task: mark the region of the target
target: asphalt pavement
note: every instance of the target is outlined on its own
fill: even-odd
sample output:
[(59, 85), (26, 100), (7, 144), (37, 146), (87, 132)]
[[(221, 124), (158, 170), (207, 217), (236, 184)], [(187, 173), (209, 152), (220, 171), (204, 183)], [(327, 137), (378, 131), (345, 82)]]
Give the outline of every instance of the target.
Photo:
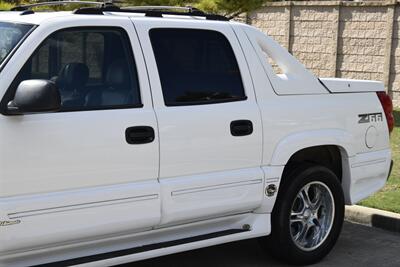
[[(332, 252), (320, 263), (313, 265), (313, 267), (387, 267), (400, 267), (400, 234), (366, 226), (346, 222), (339, 240)], [(122, 267), (277, 267), (288, 266), (277, 261), (270, 257), (266, 252), (261, 249), (256, 240), (246, 240), (197, 250), (153, 259), (124, 265)]]

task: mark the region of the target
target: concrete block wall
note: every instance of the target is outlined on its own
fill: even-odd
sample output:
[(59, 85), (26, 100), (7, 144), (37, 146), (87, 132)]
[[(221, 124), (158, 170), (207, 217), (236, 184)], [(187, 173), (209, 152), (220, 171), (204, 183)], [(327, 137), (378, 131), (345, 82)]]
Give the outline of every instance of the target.
[(392, 91), (393, 97), (396, 101), (396, 106), (400, 106), (400, 7), (396, 7), (394, 18), (393, 37), (393, 41), (391, 49), (391, 59), (390, 74), (389, 87)]
[(384, 1), (351, 2), (345, 1), (300, 1), (272, 2), (268, 3), (262, 8), (249, 14), (247, 21), (272, 37), (285, 47), (308, 68), (320, 77), (338, 77), (358, 79), (378, 80), (384, 82), (387, 90), (392, 96), (396, 106), (400, 106), (400, 1), (396, 0)]
[(337, 16), (334, 5), (330, 7), (312, 6), (294, 6), (291, 11), (292, 23), (290, 38), (290, 46), (292, 54), (298, 59), (304, 63), (306, 67), (313, 71), (317, 75), (321, 77), (328, 77), (334, 75), (332, 69), (334, 68), (335, 60), (332, 55), (336, 52), (335, 44), (336, 40), (335, 36)]
[(386, 32), (387, 14), (387, 7), (383, 6), (373, 7), (363, 7), (343, 6), (340, 11), (338, 45), (338, 61), (336, 73), (336, 77), (341, 77), (358, 79), (379, 80), (383, 81), (383, 71), (385, 59)]

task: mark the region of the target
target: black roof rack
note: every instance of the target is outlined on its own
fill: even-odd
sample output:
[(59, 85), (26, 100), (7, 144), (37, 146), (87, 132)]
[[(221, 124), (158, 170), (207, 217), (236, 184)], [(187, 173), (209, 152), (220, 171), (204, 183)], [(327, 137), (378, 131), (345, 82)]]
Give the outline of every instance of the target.
[(68, 0), (64, 1), (60, 1), (44, 2), (40, 2), (33, 4), (22, 5), (14, 7), (9, 10), (14, 11), (24, 11), (31, 10), (32, 8), (44, 6), (53, 6), (62, 5), (75, 4), (90, 5), (94, 5), (101, 6), (106, 5), (108, 4), (104, 2), (86, 1), (71, 0)]
[(146, 6), (124, 7), (119, 7), (110, 3), (97, 7), (86, 7), (80, 8), (74, 11), (74, 14), (92, 14), (101, 15), (105, 12), (118, 12), (129, 13), (144, 14), (148, 17), (163, 17), (163, 15), (169, 15), (190, 16), (203, 17), (209, 20), (229, 21), (229, 19), (224, 16), (213, 14), (209, 14), (202, 11), (196, 8), (192, 7), (157, 6)]
[(21, 15), (29, 14), (33, 14), (32, 8), (44, 6), (51, 6), (75, 4), (89, 5), (93, 5), (96, 7), (82, 7), (77, 9), (72, 13), (76, 14), (97, 15), (102, 15), (106, 12), (116, 12), (131, 13), (144, 14), (149, 17), (163, 17), (163, 15), (168, 15), (193, 16), (207, 18), (205, 19), (210, 20), (229, 21), (229, 19), (223, 16), (214, 14), (209, 14), (202, 11), (196, 8), (189, 6), (185, 7), (167, 6), (144, 6), (124, 7), (120, 7), (113, 4), (113, 1), (107, 1), (107, 0), (99, 2), (93, 1), (66, 0), (64, 1), (40, 2), (34, 4), (30, 4), (17, 6), (11, 9), (11, 11), (24, 11)]

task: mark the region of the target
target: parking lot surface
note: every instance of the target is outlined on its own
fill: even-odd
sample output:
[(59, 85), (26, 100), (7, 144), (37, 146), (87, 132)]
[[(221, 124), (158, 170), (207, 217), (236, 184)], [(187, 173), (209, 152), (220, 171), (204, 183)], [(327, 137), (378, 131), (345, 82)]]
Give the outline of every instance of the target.
[[(330, 254), (321, 262), (312, 267), (358, 267), (384, 267), (388, 266), (392, 267), (400, 267), (400, 234), (385, 231), (378, 229), (346, 222), (343, 229), (341, 236), (336, 246)], [(125, 267), (221, 267), (275, 267), (288, 266), (273, 259), (259, 247), (256, 240), (247, 240), (238, 242), (172, 255), (144, 261), (123, 265)]]

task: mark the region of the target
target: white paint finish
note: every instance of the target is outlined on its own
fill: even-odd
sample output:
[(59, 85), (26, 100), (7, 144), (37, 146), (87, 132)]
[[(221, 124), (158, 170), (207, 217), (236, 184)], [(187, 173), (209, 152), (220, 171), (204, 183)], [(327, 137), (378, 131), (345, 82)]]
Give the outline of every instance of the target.
[(192, 220), (216, 216), (223, 214), (232, 214), (252, 210), (260, 205), (263, 198), (263, 192), (264, 176), (261, 168), (252, 168), (250, 169), (244, 169), (196, 175), (165, 179), (161, 179), (162, 197), (162, 218), (161, 225), (185, 222)]
[[(156, 110), (159, 126), (160, 139), (163, 140), (160, 146), (160, 179), (164, 178), (184, 176), (195, 174), (216, 172), (260, 166), (261, 160), (261, 151), (262, 129), (258, 111), (255, 102), (249, 101), (220, 104), (195, 106), (178, 107), (158, 108)], [(252, 135), (241, 137), (235, 137), (230, 134), (230, 123), (236, 120), (249, 120), (253, 122), (254, 131)]]
[(338, 93), (349, 93), (366, 92), (370, 92), (385, 91), (384, 84), (381, 82), (377, 81), (355, 80), (350, 79), (332, 78), (321, 78), (321, 80), (328, 88), (331, 92)]
[(292, 155), (301, 150), (305, 148), (316, 146), (327, 145), (337, 145), (340, 147), (345, 149), (350, 155), (354, 155), (352, 144), (354, 140), (353, 136), (349, 133), (343, 130), (333, 129), (323, 129), (319, 130), (309, 130), (288, 135), (280, 141), (276, 147), (272, 157), (271, 164), (274, 165), (283, 165), (289, 160)]
[(43, 247), (57, 245), (70, 242), (74, 242), (99, 238), (99, 236), (113, 235), (147, 229), (151, 226), (159, 224), (160, 212), (159, 184), (155, 181), (151, 182), (125, 184), (107, 187), (101, 187), (37, 195), (6, 198), (0, 199), (0, 209), (9, 215), (7, 219), (14, 220), (19, 219), (21, 223), (8, 228), (0, 235), (0, 255), (9, 254), (16, 251), (27, 251)]
[(122, 183), (156, 180), (158, 173), (158, 139), (150, 144), (136, 146), (127, 144), (125, 137), (125, 129), (132, 126), (147, 125), (157, 129), (154, 113), (149, 109), (127, 109), (121, 110), (43, 114), (9, 117), (1, 116), (0, 143), (0, 196), (3, 197), (52, 192), (103, 185), (110, 185)]
[(354, 204), (366, 198), (381, 189), (385, 184), (387, 179), (391, 161), (391, 153), (390, 148), (386, 150), (378, 151), (367, 153), (358, 154), (354, 157), (349, 159), (351, 170), (351, 179), (347, 183), (349, 188), (344, 188), (345, 194), (349, 195), (351, 204)]
[(27, 15), (21, 15), (22, 11), (16, 11), (18, 12), (11, 11), (13, 12), (2, 12), (1, 15), (1, 20), (3, 21), (19, 23), (26, 23), (38, 25), (41, 24), (46, 23), (46, 21), (56, 18), (69, 16), (73, 16), (72, 12), (68, 11), (62, 12), (43, 12)]
[[(252, 231), (243, 234), (209, 240), (200, 242), (206, 246), (218, 244), (234, 241), (239, 237), (245, 239), (267, 235), (270, 231), (270, 214), (242, 214), (233, 216), (224, 217), (182, 225), (137, 233), (127, 233), (123, 235), (111, 237), (101, 237), (101, 239), (94, 241), (83, 241), (79, 243), (69, 244), (62, 244), (29, 252), (0, 256), (0, 267), (16, 267), (40, 264), (45, 261), (50, 262), (60, 261), (70, 258), (76, 258), (84, 256), (121, 250), (129, 248), (164, 242), (186, 238), (192, 236), (197, 236), (232, 229), (241, 229), (244, 224), (250, 224)], [(200, 243), (191, 243), (186, 245), (182, 245), (164, 250), (151, 251), (127, 256), (120, 258), (94, 263), (95, 266), (99, 266), (110, 265), (119, 262), (131, 262), (192, 249), (194, 245), (198, 246)]]
[[(389, 135), (387, 127), (386, 120), (362, 124), (358, 124), (360, 114), (383, 112), (382, 108), (375, 93), (366, 93), (353, 96), (346, 94), (314, 95), (304, 96), (272, 96), (258, 101), (262, 114), (264, 133), (264, 142), (263, 165), (285, 165), (292, 155), (303, 148), (319, 145), (335, 145), (344, 150), (349, 157), (353, 156), (357, 153), (363, 153), (371, 151), (365, 144), (365, 133), (370, 126), (374, 126), (377, 130), (378, 138), (372, 151), (375, 151), (389, 148)], [(258, 90), (257, 94), (263, 95), (262, 90)]]

